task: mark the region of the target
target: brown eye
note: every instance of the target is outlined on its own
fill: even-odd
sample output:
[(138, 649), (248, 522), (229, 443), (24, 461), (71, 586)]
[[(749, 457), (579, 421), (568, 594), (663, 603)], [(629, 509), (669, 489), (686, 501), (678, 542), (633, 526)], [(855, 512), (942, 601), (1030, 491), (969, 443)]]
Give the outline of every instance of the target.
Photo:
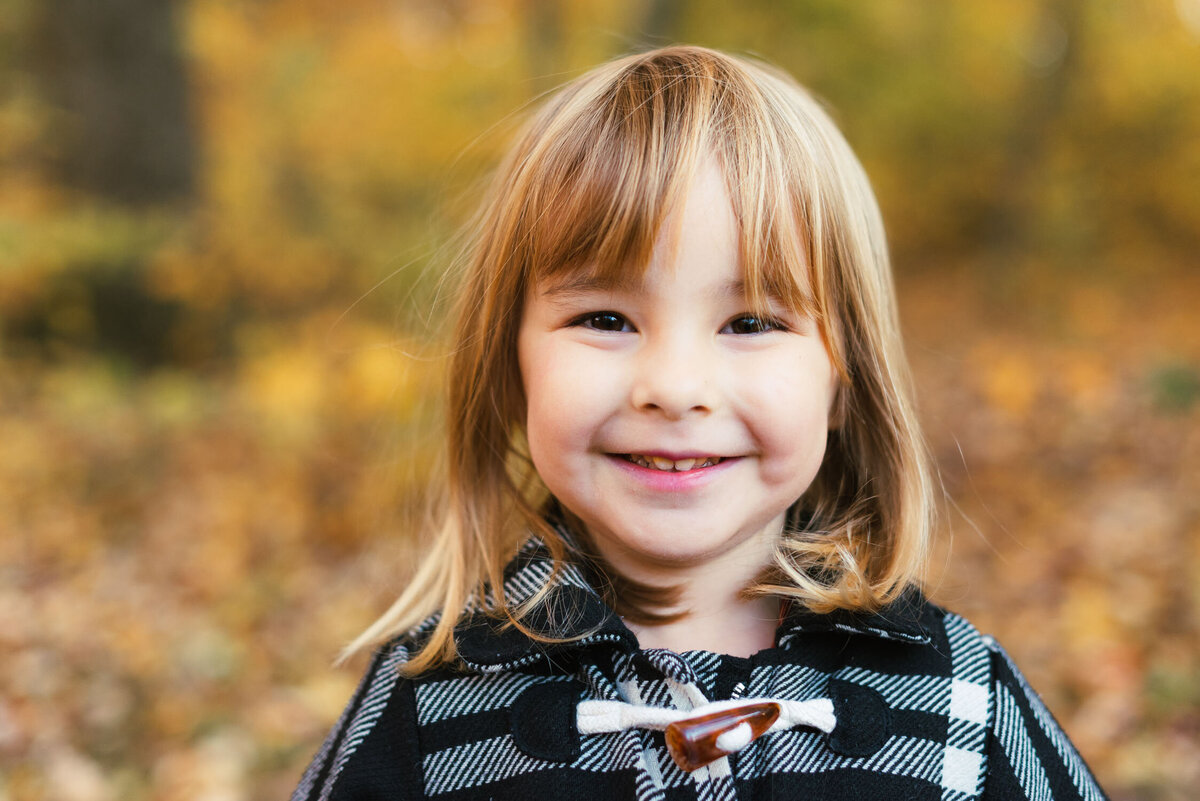
[(576, 324), (599, 331), (610, 332), (621, 332), (633, 329), (622, 315), (612, 312), (597, 312), (585, 315), (577, 319)]
[(743, 315), (735, 318), (725, 325), (723, 332), (738, 335), (750, 335), (763, 333), (781, 328), (777, 321), (753, 315)]

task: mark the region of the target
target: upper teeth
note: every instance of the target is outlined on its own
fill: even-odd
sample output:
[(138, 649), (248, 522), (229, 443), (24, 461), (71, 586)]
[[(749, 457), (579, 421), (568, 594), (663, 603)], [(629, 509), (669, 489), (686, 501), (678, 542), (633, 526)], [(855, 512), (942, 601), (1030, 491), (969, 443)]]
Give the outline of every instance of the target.
[(698, 467), (706, 467), (714, 465), (720, 461), (720, 457), (689, 458), (678, 460), (672, 460), (664, 457), (654, 456), (646, 456), (638, 454), (630, 454), (628, 457), (630, 461), (645, 467), (663, 471), (686, 471)]

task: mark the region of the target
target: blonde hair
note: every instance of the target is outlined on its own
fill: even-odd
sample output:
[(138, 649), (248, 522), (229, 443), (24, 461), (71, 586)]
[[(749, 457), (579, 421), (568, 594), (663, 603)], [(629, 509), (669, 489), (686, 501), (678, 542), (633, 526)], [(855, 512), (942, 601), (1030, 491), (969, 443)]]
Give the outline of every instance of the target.
[[(569, 547), (545, 518), (546, 493), (523, 446), (524, 397), (517, 359), (517, 337), (526, 292), (540, 281), (570, 270), (606, 274), (645, 269), (661, 224), (707, 154), (715, 154), (724, 174), (740, 232), (740, 255), (752, 306), (769, 294), (816, 320), (840, 378), (825, 458), (816, 478), (792, 511), (773, 564), (747, 593), (780, 595), (815, 611), (877, 609), (919, 581), (932, 525), (932, 476), (913, 406), (881, 216), (863, 169), (823, 107), (785, 74), (758, 63), (700, 47), (672, 47), (610, 61), (564, 86), (532, 118), (502, 165), (472, 227), (449, 379), (445, 486), (430, 546), (408, 588), (386, 613), (349, 646), (348, 653), (409, 630), (433, 612), (441, 612), (406, 669), (413, 673), (456, 658), (452, 628), (465, 611), (482, 607), (518, 626), (542, 596), (510, 609), (503, 596), (503, 566), (530, 532), (540, 536), (559, 565)], [(608, 600), (629, 606), (628, 596)]]

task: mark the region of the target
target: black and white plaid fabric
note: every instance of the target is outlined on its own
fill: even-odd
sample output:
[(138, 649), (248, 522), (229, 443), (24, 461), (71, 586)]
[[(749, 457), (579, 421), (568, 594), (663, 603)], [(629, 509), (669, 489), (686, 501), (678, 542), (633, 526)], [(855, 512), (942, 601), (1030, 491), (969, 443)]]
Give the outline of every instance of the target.
[[(549, 583), (553, 588), (533, 627), (555, 635), (586, 634), (574, 642), (544, 645), (478, 614), (460, 623), (455, 634), (462, 664), (410, 679), (397, 672), (432, 620), (382, 649), (293, 795), (293, 801), (392, 799), (706, 799), (1032, 799), (1104, 799), (1104, 795), (1060, 727), (999, 646), (956, 615), (937, 608), (914, 592), (876, 615), (790, 613), (779, 626), (776, 646), (746, 660), (704, 652), (639, 651), (635, 638), (589, 586), (582, 571), (568, 564), (556, 572), (542, 545), (532, 540), (509, 568), (504, 590), (516, 602)], [(687, 774), (668, 756), (662, 732), (637, 728), (596, 734), (580, 734), (575, 713), (581, 700), (608, 700), (682, 710), (730, 698), (831, 699), (838, 723), (829, 734), (801, 727), (767, 733), (738, 752)]]

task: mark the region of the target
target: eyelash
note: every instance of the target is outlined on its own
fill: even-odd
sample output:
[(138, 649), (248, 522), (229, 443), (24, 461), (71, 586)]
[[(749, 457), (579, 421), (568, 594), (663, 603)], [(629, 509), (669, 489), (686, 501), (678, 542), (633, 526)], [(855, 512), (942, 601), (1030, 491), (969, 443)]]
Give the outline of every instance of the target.
[[(732, 319), (722, 327), (721, 332), (742, 336), (751, 336), (779, 330), (786, 330), (786, 326), (778, 319), (748, 314), (743, 314)], [(619, 313), (608, 311), (586, 313), (572, 320), (569, 325), (588, 328), (601, 332), (612, 333), (624, 332), (627, 327), (633, 329), (627, 319)], [(754, 330), (733, 331), (734, 325), (748, 320)], [(596, 325), (597, 320), (606, 319), (609, 325)]]
[[(627, 319), (619, 313), (608, 311), (598, 311), (585, 314), (578, 317), (571, 321), (570, 326), (575, 326), (589, 328), (593, 330), (609, 333), (615, 333), (623, 331), (627, 327), (632, 328)], [(617, 327), (606, 327), (595, 325), (596, 320), (607, 319), (617, 324)]]
[(753, 335), (766, 333), (772, 331), (786, 330), (786, 326), (779, 319), (768, 317), (762, 317), (757, 315), (745, 314), (737, 317), (729, 321), (721, 330), (724, 331), (733, 327), (735, 323), (743, 321), (751, 321), (755, 330), (738, 332), (731, 330), (730, 333), (744, 335)]

